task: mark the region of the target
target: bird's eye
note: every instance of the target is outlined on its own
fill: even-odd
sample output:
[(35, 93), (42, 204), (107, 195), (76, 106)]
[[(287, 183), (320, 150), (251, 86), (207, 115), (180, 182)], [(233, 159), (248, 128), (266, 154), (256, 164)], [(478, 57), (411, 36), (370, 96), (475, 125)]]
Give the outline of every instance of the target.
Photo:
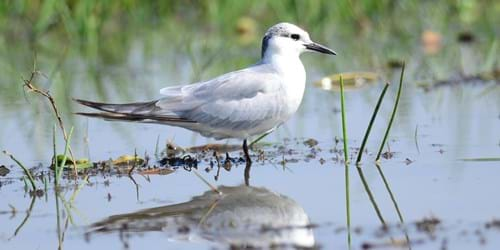
[(294, 40), (296, 41), (300, 39), (300, 35), (296, 34), (292, 34), (290, 37)]

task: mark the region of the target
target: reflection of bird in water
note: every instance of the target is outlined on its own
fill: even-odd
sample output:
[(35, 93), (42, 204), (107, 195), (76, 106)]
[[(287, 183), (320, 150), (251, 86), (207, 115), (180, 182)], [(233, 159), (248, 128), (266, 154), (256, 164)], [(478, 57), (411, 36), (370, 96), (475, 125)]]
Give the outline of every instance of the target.
[(212, 191), (208, 191), (199, 196), (194, 197), (188, 202), (148, 209), (126, 214), (115, 215), (92, 225), (92, 232), (133, 232), (142, 233), (152, 231), (163, 231), (172, 239), (195, 241), (206, 240), (234, 246), (266, 247), (273, 246), (290, 246), (309, 247), (314, 246), (314, 238), (312, 230), (309, 226), (309, 219), (303, 208), (294, 201), (287, 197), (262, 188), (258, 188), (241, 185), (234, 187), (222, 186), (218, 188), (223, 194), (220, 195)]

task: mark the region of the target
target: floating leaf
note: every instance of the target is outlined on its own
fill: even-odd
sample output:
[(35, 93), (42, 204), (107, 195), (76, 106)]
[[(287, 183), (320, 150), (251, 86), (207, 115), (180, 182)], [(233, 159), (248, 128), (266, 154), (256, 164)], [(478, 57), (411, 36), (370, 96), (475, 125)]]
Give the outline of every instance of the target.
[(144, 159), (141, 158), (137, 156), (124, 155), (119, 157), (111, 162), (115, 165), (131, 165), (135, 164), (140, 165), (144, 163), (145, 162)]
[(371, 72), (351, 72), (349, 73), (335, 74), (323, 78), (319, 81), (314, 83), (314, 85), (321, 88), (325, 90), (340, 91), (340, 76), (341, 74), (343, 79), (344, 85), (344, 90), (356, 90), (365, 87), (370, 83), (374, 83), (378, 78), (378, 74)]
[[(76, 166), (77, 169), (84, 169), (92, 167), (93, 165), (88, 159), (84, 158), (78, 159), (75, 161), (69, 157), (66, 157), (66, 161), (65, 164), (64, 169), (72, 169), (73, 167), (73, 161)], [(64, 157), (64, 155), (57, 155), (56, 158), (58, 165), (61, 165), (63, 161)], [(51, 169), (55, 168), (54, 167), (52, 164)]]

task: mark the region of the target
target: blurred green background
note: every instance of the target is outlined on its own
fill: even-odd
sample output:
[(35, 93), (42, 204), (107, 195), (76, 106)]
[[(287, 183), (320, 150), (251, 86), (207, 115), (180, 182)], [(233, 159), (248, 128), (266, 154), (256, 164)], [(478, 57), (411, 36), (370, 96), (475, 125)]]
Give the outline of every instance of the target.
[[(399, 1), (301, 1), (297, 0), (279, 1), (151, 1), (128, 0), (114, 1), (6, 0), (0, 2), (0, 99), (6, 113), (27, 107), (20, 76), (29, 77), (36, 57), (37, 68), (46, 75), (37, 79), (38, 85), (51, 91), (64, 111), (72, 111), (71, 97), (126, 101), (138, 99), (137, 89), (143, 93), (139, 99), (157, 97), (158, 86), (188, 83), (246, 66), (259, 59), (262, 34), (273, 24), (284, 21), (292, 22), (307, 29), (313, 39), (327, 45), (340, 54), (333, 60), (323, 57), (305, 57), (310, 82), (328, 74), (350, 71), (372, 71), (384, 74), (389, 67), (400, 60), (406, 60), (409, 66), (406, 75), (412, 82), (437, 80), (494, 71), (498, 68), (498, 39), (500, 32), (500, 2), (491, 0)], [(31, 117), (36, 117), (40, 110), (39, 102), (34, 101)]]

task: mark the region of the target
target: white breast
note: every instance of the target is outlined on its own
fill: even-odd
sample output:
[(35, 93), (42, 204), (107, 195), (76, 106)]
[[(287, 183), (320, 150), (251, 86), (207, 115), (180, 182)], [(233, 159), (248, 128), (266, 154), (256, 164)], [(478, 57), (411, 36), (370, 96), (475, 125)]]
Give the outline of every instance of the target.
[(281, 76), (284, 80), (283, 81), (284, 86), (283, 87), (285, 94), (284, 101), (285, 101), (283, 110), (286, 114), (283, 121), (288, 119), (292, 114), (296, 112), (300, 105), (304, 94), (306, 76), (304, 67), (299, 57), (294, 55), (288, 56), (276, 56), (272, 58), (271, 63)]

